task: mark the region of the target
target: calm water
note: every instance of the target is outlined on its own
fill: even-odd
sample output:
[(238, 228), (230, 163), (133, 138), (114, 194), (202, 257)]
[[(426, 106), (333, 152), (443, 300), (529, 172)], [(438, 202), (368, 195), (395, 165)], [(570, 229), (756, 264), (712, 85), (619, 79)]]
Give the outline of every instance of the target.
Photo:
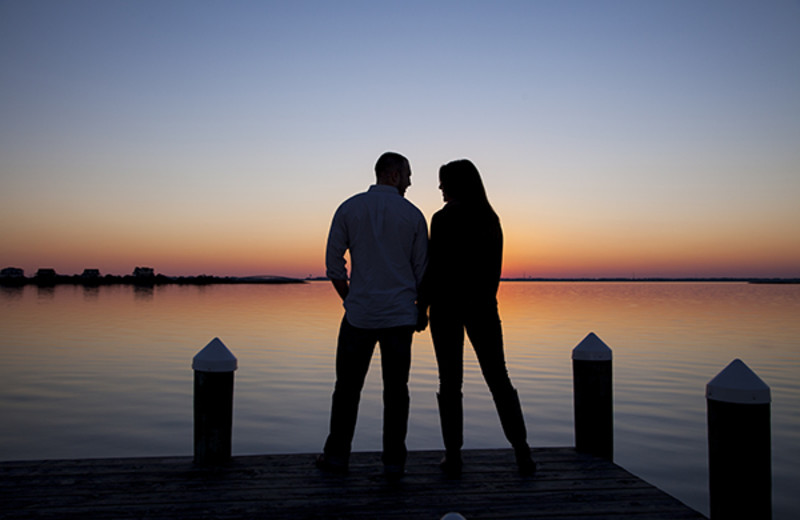
[[(145, 289), (123, 286), (0, 289), (0, 460), (111, 457), (192, 454), (192, 357), (214, 337), (219, 337), (237, 357), (233, 454), (319, 451), (326, 435), (333, 376), (334, 344), (341, 315), (340, 302), (327, 282), (286, 286), (170, 286)], [(614, 350), (615, 462), (708, 514), (705, 384), (735, 358), (740, 358), (771, 387), (775, 518), (797, 518), (800, 508), (800, 360), (800, 286), (681, 283), (509, 283), (502, 283), (500, 297), (510, 375), (521, 395), (532, 446), (573, 446), (571, 351), (589, 332), (594, 332)], [(411, 449), (441, 449), (435, 400), (436, 372), (429, 333), (415, 336), (411, 383), (412, 403), (408, 444)], [(493, 406), (470, 349), (465, 356), (465, 448), (506, 447)], [(354, 449), (380, 450), (381, 415), (379, 363), (373, 363), (364, 394)]]

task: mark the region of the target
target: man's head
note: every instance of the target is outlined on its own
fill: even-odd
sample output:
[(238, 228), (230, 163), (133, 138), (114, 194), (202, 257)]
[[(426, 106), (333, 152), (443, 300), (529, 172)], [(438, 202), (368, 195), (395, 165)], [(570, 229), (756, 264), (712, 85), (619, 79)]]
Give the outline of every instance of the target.
[(411, 174), (410, 164), (404, 156), (394, 152), (387, 152), (380, 156), (375, 166), (375, 171), (377, 184), (393, 186), (397, 188), (400, 195), (404, 195), (407, 189), (411, 184), (410, 178)]

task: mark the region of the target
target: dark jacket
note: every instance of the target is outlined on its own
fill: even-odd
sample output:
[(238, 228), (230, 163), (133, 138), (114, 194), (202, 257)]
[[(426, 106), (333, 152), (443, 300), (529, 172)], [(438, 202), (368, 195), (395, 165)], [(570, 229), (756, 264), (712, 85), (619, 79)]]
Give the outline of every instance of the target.
[(501, 273), (503, 238), (501, 226), (497, 216), (489, 205), (452, 201), (433, 215), (431, 223), (428, 267), (420, 290), (422, 306), (440, 303), (467, 305), (495, 302)]

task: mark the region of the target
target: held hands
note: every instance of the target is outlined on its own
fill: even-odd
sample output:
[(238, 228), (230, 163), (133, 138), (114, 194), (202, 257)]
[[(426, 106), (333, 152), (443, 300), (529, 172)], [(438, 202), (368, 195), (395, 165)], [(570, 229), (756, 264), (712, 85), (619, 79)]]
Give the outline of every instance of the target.
[(345, 300), (349, 292), (349, 285), (348, 280), (344, 279), (345, 280), (339, 279), (330, 279), (336, 291), (343, 301)]
[(424, 306), (418, 303), (417, 306), (418, 314), (417, 323), (415, 327), (416, 332), (422, 332), (427, 328), (428, 324), (428, 317), (427, 306)]

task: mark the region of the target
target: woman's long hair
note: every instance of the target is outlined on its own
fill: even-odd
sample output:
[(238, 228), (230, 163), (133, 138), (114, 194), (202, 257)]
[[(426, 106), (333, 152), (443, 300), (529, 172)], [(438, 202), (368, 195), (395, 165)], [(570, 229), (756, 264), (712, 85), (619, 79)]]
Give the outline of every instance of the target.
[(478, 171), (474, 164), (469, 159), (460, 159), (448, 163), (440, 167), (439, 174), (439, 179), (443, 190), (451, 200), (463, 203), (471, 204), (487, 208), (493, 213), (495, 213), (488, 200), (485, 189)]

